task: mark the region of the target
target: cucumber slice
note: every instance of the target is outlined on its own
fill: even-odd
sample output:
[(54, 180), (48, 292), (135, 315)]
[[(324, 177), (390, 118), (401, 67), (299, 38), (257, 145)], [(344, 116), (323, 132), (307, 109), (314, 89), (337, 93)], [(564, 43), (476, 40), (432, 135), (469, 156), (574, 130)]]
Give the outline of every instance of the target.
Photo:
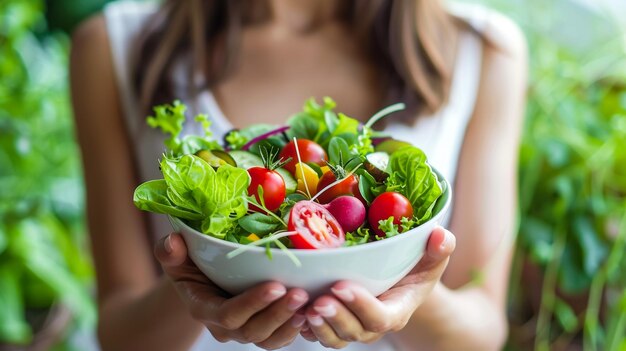
[(234, 150), (229, 152), (230, 156), (234, 159), (238, 167), (246, 169), (246, 170), (252, 167), (263, 167), (263, 163), (260, 157), (252, 153), (247, 151), (238, 150)]
[(366, 156), (365, 168), (377, 181), (381, 182), (385, 180), (389, 176), (388, 171), (389, 158), (389, 154), (385, 152), (375, 152), (367, 155)]
[(283, 168), (277, 168), (275, 171), (279, 173), (282, 177), (285, 183), (286, 193), (290, 194), (295, 192), (297, 187), (297, 182), (294, 177), (293, 177), (289, 171)]
[(219, 150), (199, 150), (195, 155), (201, 158), (214, 168), (217, 168), (224, 164), (228, 164), (235, 167), (236, 165), (235, 160), (231, 156), (224, 152)]

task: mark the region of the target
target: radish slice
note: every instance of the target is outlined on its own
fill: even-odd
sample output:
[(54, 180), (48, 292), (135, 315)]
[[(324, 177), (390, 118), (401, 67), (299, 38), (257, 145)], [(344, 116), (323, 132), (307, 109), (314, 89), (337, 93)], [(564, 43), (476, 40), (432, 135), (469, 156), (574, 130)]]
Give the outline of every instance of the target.
[(260, 135), (247, 142), (242, 148), (242, 150), (247, 151), (251, 148), (250, 147), (258, 142), (268, 138), (273, 135), (282, 133), (290, 129), (290, 126), (283, 126)]

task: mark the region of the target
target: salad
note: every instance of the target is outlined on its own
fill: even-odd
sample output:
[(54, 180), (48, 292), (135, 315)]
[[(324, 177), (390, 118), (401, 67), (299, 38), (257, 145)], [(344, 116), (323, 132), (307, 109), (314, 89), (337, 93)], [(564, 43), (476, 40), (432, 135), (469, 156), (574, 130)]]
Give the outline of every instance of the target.
[(262, 245), (284, 249), (318, 249), (358, 245), (399, 235), (429, 220), (437, 201), (444, 191), (445, 182), (441, 182), (428, 164), (426, 155), (418, 148), (373, 130), (372, 125), (383, 117), (404, 108), (403, 104), (392, 105), (377, 113), (364, 124), (335, 110), (336, 104), (331, 98), (324, 98), (322, 105), (309, 98), (302, 111), (290, 118), (285, 126), (257, 124), (227, 133), (222, 141), (216, 140), (211, 133), (208, 115), (197, 115), (194, 120), (202, 125), (204, 135), (189, 135), (181, 137), (186, 108), (181, 102), (154, 107), (154, 115), (146, 119), (149, 125), (167, 134), (165, 145), (167, 149), (159, 164), (164, 179), (148, 181), (138, 186), (134, 194), (134, 203), (139, 209), (177, 217), (198, 231), (217, 238), (245, 245)]

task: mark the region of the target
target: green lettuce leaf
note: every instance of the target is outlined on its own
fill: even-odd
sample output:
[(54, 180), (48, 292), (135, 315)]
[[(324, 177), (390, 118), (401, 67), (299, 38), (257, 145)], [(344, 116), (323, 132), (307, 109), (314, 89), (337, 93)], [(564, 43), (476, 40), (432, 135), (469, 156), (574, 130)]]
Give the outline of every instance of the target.
[[(146, 182), (137, 187), (134, 193), (134, 203), (139, 209), (152, 212), (172, 215), (180, 218), (194, 220), (199, 220), (203, 219), (203, 215), (197, 211), (191, 210), (178, 206), (169, 199), (167, 191), (167, 183), (163, 179)], [(185, 202), (181, 198), (179, 202)]]
[(235, 225), (237, 220), (245, 215), (247, 211), (247, 203), (245, 198), (250, 180), (246, 170), (228, 165), (222, 165), (216, 171), (210, 165), (200, 158), (194, 155), (185, 155), (179, 158), (173, 158), (165, 157), (161, 162), (161, 167), (167, 186), (167, 197), (178, 207), (203, 215), (201, 230), (205, 233), (222, 239), (230, 229)]
[(400, 191), (411, 203), (413, 207), (414, 215), (418, 220), (418, 223), (422, 223), (428, 220), (432, 215), (432, 210), (437, 200), (442, 194), (442, 189), (436, 174), (432, 170), (423, 151), (418, 148), (411, 146), (407, 146), (397, 150), (390, 156), (389, 165), (391, 171), (398, 178), (395, 180), (404, 184)]

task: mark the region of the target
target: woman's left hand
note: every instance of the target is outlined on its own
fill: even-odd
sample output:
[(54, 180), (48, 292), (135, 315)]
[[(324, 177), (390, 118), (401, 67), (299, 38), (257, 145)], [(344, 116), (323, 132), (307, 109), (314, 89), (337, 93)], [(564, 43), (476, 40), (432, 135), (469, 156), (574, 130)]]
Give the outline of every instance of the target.
[(447, 265), (449, 257), (454, 250), (456, 241), (454, 235), (439, 226), (431, 234), (427, 244), (425, 255), (413, 270), (392, 288), (376, 298), (364, 288), (356, 284), (346, 281), (336, 283), (331, 289), (332, 295), (324, 295), (316, 299), (308, 308), (306, 312), (308, 328), (304, 328), (301, 333), (304, 338), (310, 341), (319, 341), (324, 347), (342, 348), (353, 342), (371, 343), (379, 339), (387, 333), (401, 330), (407, 323), (415, 311), (424, 301), (439, 281)]

